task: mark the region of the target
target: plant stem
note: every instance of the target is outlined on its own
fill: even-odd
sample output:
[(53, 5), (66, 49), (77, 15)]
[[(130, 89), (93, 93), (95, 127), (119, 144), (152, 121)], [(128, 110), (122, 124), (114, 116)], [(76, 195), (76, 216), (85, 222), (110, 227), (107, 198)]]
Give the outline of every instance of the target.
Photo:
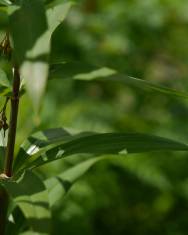
[(1, 204), (0, 211), (0, 234), (3, 235), (5, 234), (6, 224), (7, 214), (8, 206), (9, 198), (8, 200), (8, 195), (4, 188), (2, 187), (0, 187), (0, 200)]
[(12, 175), (12, 167), (14, 156), (14, 151), (16, 135), (17, 120), (19, 103), (19, 96), (20, 80), (20, 76), (19, 71), (17, 66), (14, 66), (13, 83), (13, 93), (11, 99), (11, 103), (10, 120), (9, 125), (8, 140), (6, 153), (5, 160), (4, 173), (9, 177), (13, 176)]

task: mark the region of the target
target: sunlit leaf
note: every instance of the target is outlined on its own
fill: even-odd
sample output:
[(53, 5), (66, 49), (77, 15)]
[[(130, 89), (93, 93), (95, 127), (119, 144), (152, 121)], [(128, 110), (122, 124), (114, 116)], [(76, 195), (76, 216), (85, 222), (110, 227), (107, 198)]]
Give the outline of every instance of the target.
[(37, 42), (41, 36), (45, 33), (48, 27), (46, 19), (45, 10), (42, 0), (32, 0), (34, 1), (25, 0), (17, 10), (14, 10), (10, 17), (10, 29), (13, 40), (14, 46), (14, 56), (17, 62), (20, 66), (21, 77), (25, 80), (27, 89), (30, 95), (34, 105), (37, 109), (44, 90), (46, 77), (48, 73), (48, 67), (45, 61), (37, 57), (42, 55), (37, 53), (34, 57), (30, 51), (33, 51)]
[(14, 172), (16, 172), (26, 159), (30, 157), (32, 155), (37, 153), (41, 151), (44, 147), (49, 146), (54, 143), (65, 140), (71, 136), (65, 129), (61, 128), (56, 128), (47, 130), (41, 132), (41, 131), (36, 133), (31, 136), (22, 144), (18, 154), (14, 162)]
[(12, 4), (12, 2), (8, 0), (0, 0), (0, 5), (3, 5), (8, 6)]
[[(45, 90), (48, 73), (48, 58), (50, 51), (50, 43), (51, 37), (53, 32), (59, 24), (63, 21), (66, 16), (71, 5), (71, 3), (63, 3), (59, 2), (58, 5), (53, 6), (47, 9), (47, 12), (45, 12), (44, 4), (42, 0), (32, 0), (34, 1), (25, 0), (20, 7), (16, 10), (12, 8), (12, 12), (13, 12), (10, 16), (10, 26), (14, 44), (15, 57), (20, 64), (20, 68), (21, 76), (25, 81), (27, 90), (31, 98), (34, 107), (37, 112), (39, 108), (41, 100), (43, 96)], [(24, 34), (24, 40), (22, 39)]]

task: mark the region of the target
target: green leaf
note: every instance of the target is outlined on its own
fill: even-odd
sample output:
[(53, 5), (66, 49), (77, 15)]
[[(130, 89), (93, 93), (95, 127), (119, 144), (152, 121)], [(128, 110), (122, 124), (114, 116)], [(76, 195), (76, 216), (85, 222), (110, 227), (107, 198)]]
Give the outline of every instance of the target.
[(30, 154), (29, 152), (21, 148), (18, 154), (17, 158), (19, 159), (22, 154), (22, 164), (19, 165), (19, 169), (22, 168), (34, 168), (49, 162), (72, 155), (81, 153), (84, 154), (98, 155), (111, 154), (118, 154), (120, 155), (129, 153), (138, 153), (152, 151), (188, 151), (188, 145), (184, 144), (168, 139), (160, 137), (145, 134), (133, 133), (104, 133), (100, 134), (92, 133), (82, 133), (66, 137), (62, 137), (62, 141), (59, 139), (56, 143), (55, 141), (52, 143), (50, 142), (45, 146), (37, 151)]
[(50, 178), (45, 181), (45, 184), (48, 190), (49, 202), (51, 206), (52, 206), (66, 194), (74, 183), (90, 169), (93, 165), (102, 160), (107, 159), (107, 157), (97, 157), (90, 159), (80, 163), (70, 168), (61, 174), (57, 176)]
[(19, 234), (16, 229), (16, 225), (12, 222), (8, 221), (6, 225), (6, 231), (5, 235), (18, 235)]
[(63, 22), (67, 15), (70, 9), (73, 4), (74, 3), (70, 1), (62, 3), (61, 1), (54, 1), (53, 4), (52, 3), (47, 11), (47, 18), (49, 27), (49, 31), (50, 35), (51, 36), (55, 29)]
[(44, 94), (46, 86), (46, 82), (48, 74), (48, 65), (46, 62), (42, 61), (37, 61), (33, 62), (29, 61), (26, 61), (21, 68), (21, 74), (25, 81), (26, 89), (26, 90), (28, 93), (34, 108), (35, 112), (38, 112), (40, 108), (42, 98)]
[(20, 232), (25, 230), (22, 230), (29, 226), (28, 225), (26, 220), (22, 212), (19, 207), (18, 207), (14, 205), (12, 210), (11, 211), (8, 216), (9, 220), (7, 225), (6, 228), (6, 235), (20, 235)]
[[(135, 174), (140, 178), (140, 177), (144, 178), (142, 180), (148, 183), (153, 186), (157, 187), (161, 190), (165, 191), (173, 189), (172, 188), (170, 183), (167, 179), (160, 171), (160, 170), (150, 165), (149, 166), (145, 175), (142, 171), (138, 173), (138, 169), (131, 169), (136, 167), (138, 167), (137, 166), (134, 161), (134, 164), (130, 164), (130, 161), (122, 166), (122, 161), (116, 161), (113, 159), (115, 159), (114, 155), (112, 156), (97, 157), (87, 160), (86, 160), (74, 166), (69, 168), (69, 169), (58, 175), (50, 178), (45, 181), (45, 184), (48, 190), (49, 200), (51, 207), (55, 205), (58, 201), (62, 200), (62, 199), (71, 188), (74, 183), (80, 178), (87, 173), (90, 169), (92, 167), (97, 163), (102, 160), (113, 160), (113, 164), (115, 164), (121, 167), (123, 167)], [(144, 162), (140, 162), (139, 166), (140, 168), (140, 163), (141, 163), (141, 168), (147, 167), (146, 166)], [(147, 174), (149, 170), (150, 174)], [(128, 159), (131, 160), (131, 158)]]
[[(10, 14), (10, 31), (13, 38), (14, 46), (14, 55), (18, 63), (21, 65), (26, 58), (30, 58), (30, 56), (28, 56), (29, 51), (32, 50), (36, 43), (39, 38), (44, 34), (47, 29), (47, 23), (45, 13), (45, 9), (42, 0), (23, 0), (25, 1), (21, 1), (21, 5), (15, 10), (14, 10), (12, 14)], [(16, 7), (9, 7), (9, 11), (10, 11)]]
[(49, 235), (49, 233), (40, 233), (31, 231), (27, 231), (19, 234), (20, 235)]
[(125, 162), (120, 159), (119, 161), (114, 160), (112, 163), (113, 165), (131, 173), (131, 174), (136, 176), (140, 181), (158, 189), (161, 191), (165, 192), (170, 191), (173, 189), (173, 185), (165, 173), (159, 166), (156, 162), (156, 158), (150, 158), (149, 155), (143, 155), (138, 158), (127, 158)]
[(90, 65), (84, 63), (78, 62), (67, 62), (69, 63), (64, 63), (52, 64), (50, 68), (50, 71), (49, 78), (60, 79), (70, 78), (78, 80), (88, 81), (97, 80), (105, 82), (105, 81), (109, 81), (120, 82), (126, 85), (149, 91), (153, 91), (162, 93), (168, 95), (177, 97), (188, 98), (188, 93), (175, 90), (164, 86), (158, 85), (148, 81), (122, 74), (116, 71), (106, 67), (100, 68), (96, 66)]
[[(14, 56), (17, 62), (20, 66), (20, 70), (21, 76), (25, 81), (27, 90), (33, 102), (32, 102), (35, 108), (38, 109), (39, 103), (41, 98), (44, 91), (46, 79), (48, 72), (48, 66), (46, 62), (46, 56), (38, 53), (34, 54), (33, 51), (37, 43), (40, 38), (46, 31), (48, 27), (46, 18), (44, 5), (42, 0), (23, 0), (21, 6), (15, 10), (14, 7), (9, 7), (9, 11), (13, 14), (10, 15), (10, 31), (13, 39), (14, 47)], [(41, 60), (41, 56), (44, 57)]]
[(50, 43), (51, 37), (53, 32), (59, 24), (63, 21), (66, 16), (71, 5), (71, 2), (65, 3), (58, 3), (58, 5), (53, 6), (45, 12), (44, 4), (42, 0), (23, 0), (21, 7), (15, 10), (13, 6), (8, 9), (13, 12), (10, 16), (10, 24), (11, 32), (13, 39), (15, 52), (15, 56), (21, 67), (20, 66), (21, 77), (23, 77), (25, 81), (27, 90), (29, 94), (36, 112), (39, 110), (41, 100), (45, 91), (46, 83), (48, 75), (48, 59), (50, 51)]
[(32, 228), (33, 231), (43, 233), (48, 233), (50, 230), (50, 216), (51, 216), (49, 208), (48, 195), (47, 191), (43, 183), (38, 176), (37, 176), (33, 173), (27, 171), (24, 176), (19, 182), (5, 181), (4, 184), (7, 190), (13, 199), (15, 204), (20, 208), (23, 213), (23, 214), (28, 221), (28, 225)]
[(2, 87), (10, 87), (11, 85), (5, 72), (0, 68), (0, 90), (1, 88)]
[[(19, 207), (14, 205), (14, 204), (12, 201), (13, 207), (12, 205), (12, 210), (10, 210), (9, 217), (10, 218), (11, 218), (11, 222), (14, 224), (10, 224), (10, 229), (9, 226), (7, 226), (7, 235), (12, 234), (12, 235), (15, 234), (20, 234), (21, 230), (22, 232), (24, 228), (28, 227), (27, 221)], [(12, 231), (11, 229), (12, 227), (13, 229)], [(10, 216), (11, 214), (11, 217)]]
[(12, 87), (8, 78), (7, 75), (4, 70), (0, 68), (0, 96), (9, 96), (7, 95), (11, 94), (12, 90)]
[(0, 0), (0, 5), (8, 6), (12, 4), (12, 2), (8, 0)]
[(6, 7), (0, 7), (0, 29), (5, 29), (7, 27), (8, 23), (8, 16)]
[[(145, 175), (141, 169), (135, 169), (133, 168), (138, 167), (136, 163), (130, 165), (131, 161), (128, 161), (128, 165), (127, 163), (122, 165), (122, 161), (116, 161), (113, 159), (115, 159), (114, 155), (112, 156), (97, 157), (87, 160), (86, 160), (74, 166), (69, 168), (69, 169), (58, 175), (50, 178), (45, 181), (45, 184), (48, 190), (49, 200), (50, 205), (53, 206), (65, 196), (67, 192), (71, 189), (72, 185), (81, 177), (89, 171), (91, 167), (92, 167), (97, 163), (102, 160), (113, 160), (113, 164), (115, 164), (128, 170), (137, 175), (138, 178), (142, 177), (143, 181), (148, 183), (153, 186), (157, 187), (161, 190), (165, 191), (173, 189), (172, 188), (170, 183), (167, 179), (161, 172), (161, 171), (150, 164)], [(146, 166), (144, 162), (139, 162), (138, 166), (145, 169), (147, 165)], [(134, 158), (129, 158), (129, 160), (133, 159)], [(148, 170), (149, 172), (151, 174), (148, 174)]]
[(12, 91), (12, 88), (9, 80), (7, 75), (9, 75), (9, 71), (7, 71), (5, 70), (7, 69), (2, 67), (5, 66), (2, 62), (1, 60), (0, 62), (0, 67), (1, 65), (0, 72), (0, 96), (5, 96), (9, 95)]
[(61, 128), (53, 128), (55, 129), (51, 129), (47, 130), (38, 132), (29, 137), (26, 141), (22, 144), (18, 154), (14, 162), (14, 166), (13, 167), (15, 173), (18, 170), (25, 160), (27, 160), (30, 156), (39, 152), (45, 147), (60, 141), (66, 140), (66, 139), (71, 137), (71, 136), (65, 129)]

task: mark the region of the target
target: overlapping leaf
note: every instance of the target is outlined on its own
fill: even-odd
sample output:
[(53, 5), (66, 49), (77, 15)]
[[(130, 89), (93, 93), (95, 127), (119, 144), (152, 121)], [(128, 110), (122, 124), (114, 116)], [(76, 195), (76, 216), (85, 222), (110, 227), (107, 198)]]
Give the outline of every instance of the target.
[(61, 174), (57, 176), (50, 178), (45, 181), (45, 184), (48, 190), (49, 200), (50, 205), (53, 206), (54, 206), (56, 202), (62, 198), (69, 190), (74, 183), (90, 169), (93, 165), (102, 160), (106, 159), (106, 157), (97, 157), (90, 159), (80, 163), (77, 165), (70, 168)]
[(109, 68), (104, 67), (102, 68), (88, 64), (80, 62), (67, 62), (69, 63), (64, 63), (52, 64), (50, 68), (50, 71), (49, 78), (61, 79), (68, 78), (87, 81), (97, 80), (102, 81), (108, 81), (121, 82), (121, 83), (129, 86), (136, 87), (140, 89), (144, 89), (148, 91), (153, 91), (163, 93), (167, 95), (173, 96), (177, 97), (188, 98), (188, 93), (179, 91), (163, 86), (155, 84), (146, 80), (144, 80), (126, 75), (118, 72)]
[(0, 94), (1, 96), (5, 96), (11, 92), (11, 85), (5, 72), (0, 68)]
[(16, 172), (25, 161), (30, 158), (30, 156), (35, 154), (42, 151), (40, 150), (43, 149), (47, 150), (46, 149), (45, 147), (49, 148), (48, 147), (57, 142), (59, 142), (67, 139), (71, 137), (71, 136), (65, 129), (61, 128), (56, 128), (52, 129), (46, 130), (42, 132), (41, 131), (34, 134), (27, 139), (21, 146), (18, 154), (14, 162), (14, 172)]
[[(86, 160), (80, 163), (75, 165), (62, 173), (56, 176), (50, 178), (45, 181), (45, 184), (48, 190), (49, 200), (50, 205), (53, 206), (66, 195), (66, 194), (75, 182), (86, 173), (92, 167), (97, 163), (104, 160), (114, 159), (115, 154), (111, 156), (97, 157), (96, 157), (89, 159)], [(157, 187), (161, 190), (165, 190), (166, 191), (171, 190), (172, 186), (165, 176), (161, 174), (160, 170), (156, 168), (153, 166), (149, 166), (148, 170), (147, 170), (146, 174), (139, 174), (139, 177), (142, 177), (142, 179), (153, 186), (155, 185)], [(138, 170), (132, 169), (132, 166), (135, 167), (135, 164), (128, 164), (131, 162), (126, 163), (123, 167), (125, 167), (125, 169), (130, 171), (130, 170), (134, 172), (134, 174), (138, 174)], [(122, 162), (118, 161), (112, 161), (116, 164), (122, 167)], [(140, 161), (139, 165), (139, 167), (141, 162), (141, 167), (142, 169), (144, 163), (144, 167), (145, 167), (145, 163)], [(152, 173), (150, 174), (152, 175), (148, 175), (148, 172)], [(130, 157), (129, 160), (131, 160)]]
[(48, 233), (50, 230), (50, 214), (47, 191), (42, 181), (35, 174), (28, 171), (27, 171), (24, 176), (19, 182), (7, 181), (3, 182), (7, 190), (13, 199), (16, 205), (20, 208), (28, 222), (28, 224), (33, 231), (40, 233)]
[[(26, 85), (27, 90), (30, 96), (35, 109), (35, 111), (39, 109), (40, 102), (44, 92), (46, 86), (46, 82), (48, 75), (48, 58), (50, 51), (50, 40), (53, 32), (59, 24), (63, 21), (66, 16), (71, 5), (70, 1), (66, 3), (57, 2), (50, 7), (45, 12), (44, 2), (41, 0), (24, 0), (20, 6), (15, 8), (15, 6), (9, 7), (10, 17), (10, 28), (13, 39), (14, 45), (14, 55), (17, 61), (20, 65), (20, 70), (22, 78), (24, 78)], [(22, 39), (24, 34), (24, 40)]]
[[(55, 139), (51, 141), (41, 142), (41, 139), (36, 139), (32, 142), (30, 147), (28, 146), (25, 150), (22, 146), (18, 154), (16, 163), (15, 172), (21, 169), (34, 168), (44, 164), (48, 162), (52, 161), (72, 155), (81, 153), (88, 154), (96, 155), (111, 154), (117, 154), (138, 153), (152, 151), (188, 151), (188, 145), (184, 144), (168, 139), (160, 137), (145, 134), (133, 133), (104, 133), (100, 134), (94, 133), (81, 133), (74, 135), (65, 135), (61, 133), (56, 135), (56, 139), (59, 134), (59, 137), (57, 141)], [(34, 139), (30, 136), (30, 140)], [(30, 151), (32, 149), (35, 151)], [(42, 131), (41, 134), (43, 136)]]

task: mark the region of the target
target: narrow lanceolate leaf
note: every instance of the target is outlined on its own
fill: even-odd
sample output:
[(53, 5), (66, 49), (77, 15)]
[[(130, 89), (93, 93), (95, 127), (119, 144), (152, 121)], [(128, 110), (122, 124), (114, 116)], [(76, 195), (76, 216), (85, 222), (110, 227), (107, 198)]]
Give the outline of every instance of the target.
[(146, 182), (152, 186), (152, 187), (156, 187), (161, 190), (166, 192), (172, 189), (171, 182), (167, 178), (161, 171), (161, 170), (154, 166), (155, 165), (148, 164), (142, 161), (139, 161), (139, 164), (135, 164), (135, 161), (132, 162), (132, 160), (137, 160), (132, 158), (127, 159), (126, 164), (122, 164), (122, 161), (114, 161), (115, 155), (110, 155), (112, 156), (95, 157), (84, 161), (69, 168), (65, 171), (55, 177), (48, 178), (45, 182), (45, 184), (48, 190), (49, 200), (50, 205), (53, 206), (66, 195), (66, 194), (71, 188), (74, 183), (81, 177), (87, 173), (90, 169), (92, 167), (97, 163), (102, 160), (113, 160), (113, 163), (119, 166), (124, 168), (134, 174), (138, 176), (141, 181)]
[(38, 40), (46, 31), (48, 26), (47, 27), (47, 22), (45, 14), (45, 9), (42, 0), (32, 0), (34, 1), (27, 0), (23, 0), (25, 1), (21, 1), (21, 5), (17, 7), (14, 11), (10, 11), (14, 8), (13, 6), (9, 7), (9, 11), (13, 14), (10, 15), (10, 29), (14, 44), (14, 55), (16, 59), (17, 63), (21, 64), (28, 58), (30, 57), (26, 54), (28, 54), (30, 50), (32, 50)]
[(61, 128), (53, 128), (55, 129), (50, 129), (38, 132), (29, 137), (26, 141), (22, 144), (18, 154), (14, 162), (14, 172), (16, 172), (26, 160), (30, 158), (30, 156), (35, 154), (39, 152), (46, 147), (50, 146), (55, 143), (64, 141), (71, 137), (71, 136), (65, 129)]
[(47, 191), (42, 181), (35, 174), (28, 171), (24, 175), (23, 179), (19, 182), (4, 182), (4, 184), (9, 193), (13, 199), (16, 205), (20, 208), (23, 213), (24, 217), (27, 219), (29, 227), (31, 228), (33, 232), (44, 233), (49, 233), (50, 229), (50, 216), (51, 216), (49, 207), (48, 196)]
[[(24, 0), (20, 6), (15, 9), (15, 7), (9, 7), (10, 17), (10, 26), (11, 32), (13, 39), (14, 45), (15, 57), (20, 66), (21, 77), (25, 80), (27, 90), (30, 96), (35, 109), (35, 111), (39, 109), (40, 102), (45, 90), (48, 73), (48, 59), (50, 51), (50, 40), (53, 33), (57, 26), (63, 21), (66, 16), (71, 5), (71, 3), (63, 3), (59, 2), (57, 5), (50, 7), (45, 12), (44, 1), (40, 0)], [(24, 40), (22, 39), (24, 34)]]
[(131, 133), (132, 134), (122, 133), (105, 133), (101, 134), (91, 133), (82, 133), (66, 137), (62, 137), (62, 141), (58, 140), (57, 142), (50, 143), (50, 140), (47, 146), (38, 149), (38, 151), (30, 154), (26, 151), (21, 148), (18, 154), (17, 159), (22, 158), (22, 162), (16, 170), (23, 168), (32, 168), (37, 167), (46, 163), (52, 161), (72, 155), (81, 153), (94, 155), (113, 154), (117, 154), (138, 153), (152, 151), (188, 151), (188, 145), (164, 138), (145, 134)]
[(96, 66), (90, 65), (84, 63), (78, 62), (67, 62), (69, 63), (64, 63), (52, 64), (50, 68), (50, 72), (49, 77), (50, 78), (60, 79), (69, 78), (86, 81), (98, 80), (101, 81), (110, 81), (121, 82), (121, 83), (129, 86), (136, 87), (141, 89), (145, 89), (148, 91), (153, 91), (163, 93), (167, 95), (173, 96), (177, 97), (188, 98), (188, 93), (179, 91), (163, 86), (155, 84), (146, 80), (141, 79), (129, 76), (118, 72), (109, 68), (104, 67), (100, 68)]
[(90, 169), (93, 165), (102, 160), (107, 159), (106, 157), (97, 157), (90, 159), (80, 163), (70, 168), (61, 174), (55, 177), (50, 178), (45, 181), (45, 184), (48, 190), (48, 193), (50, 206), (52, 206), (66, 194), (74, 183)]
[(10, 19), (10, 31), (13, 39), (14, 47), (14, 55), (15, 59), (20, 66), (20, 70), (21, 76), (25, 81), (27, 90), (33, 102), (35, 108), (37, 109), (45, 86), (45, 81), (48, 73), (48, 69), (46, 55), (36, 53), (35, 55), (33, 52), (36, 44), (40, 38), (46, 31), (48, 27), (46, 18), (44, 5), (42, 0), (23, 0), (20, 6), (15, 9), (13, 7), (9, 7), (9, 11), (11, 12)]

